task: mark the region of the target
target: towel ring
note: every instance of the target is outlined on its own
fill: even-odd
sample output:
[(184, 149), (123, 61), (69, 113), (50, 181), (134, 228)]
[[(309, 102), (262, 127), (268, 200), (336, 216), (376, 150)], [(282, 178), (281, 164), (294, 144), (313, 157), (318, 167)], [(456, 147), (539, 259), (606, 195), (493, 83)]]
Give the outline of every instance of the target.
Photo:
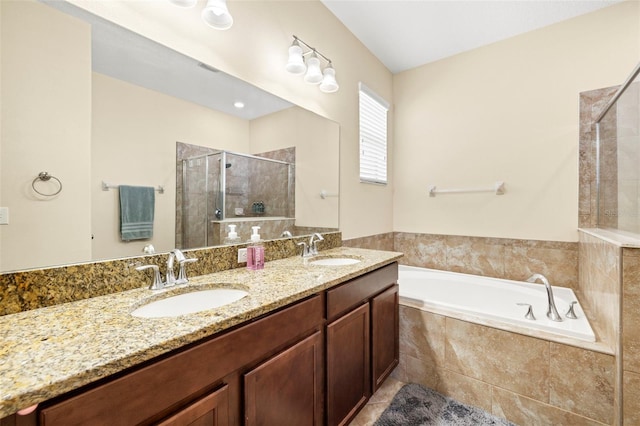
[[(45, 171), (46, 172), (40, 172), (36, 178), (32, 182), (32, 187), (35, 192), (43, 196), (51, 197), (56, 195), (60, 193), (62, 189), (62, 184), (60, 180), (54, 176)], [(44, 193), (40, 191), (36, 188), (36, 183), (39, 181), (48, 181), (53, 178), (57, 183), (59, 187), (57, 191), (52, 193)]]

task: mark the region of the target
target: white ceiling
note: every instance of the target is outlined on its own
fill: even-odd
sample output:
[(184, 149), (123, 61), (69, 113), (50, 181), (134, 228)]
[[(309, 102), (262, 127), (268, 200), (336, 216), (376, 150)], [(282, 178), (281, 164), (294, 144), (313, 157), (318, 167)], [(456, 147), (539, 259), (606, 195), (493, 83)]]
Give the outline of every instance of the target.
[(621, 0), (469, 0), (321, 0), (326, 6), (393, 74), (447, 57), (596, 10), (617, 3)]

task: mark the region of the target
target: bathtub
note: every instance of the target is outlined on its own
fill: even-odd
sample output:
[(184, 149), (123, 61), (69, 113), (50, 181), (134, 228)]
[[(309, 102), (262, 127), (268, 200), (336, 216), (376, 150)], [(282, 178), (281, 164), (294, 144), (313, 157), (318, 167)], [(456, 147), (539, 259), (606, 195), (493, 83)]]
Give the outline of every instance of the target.
[[(563, 316), (568, 310), (571, 302), (578, 300), (571, 288), (553, 287), (554, 298), (558, 311), (563, 318), (563, 322), (556, 322), (547, 318), (547, 297), (544, 285), (422, 268), (399, 265), (399, 284), (400, 304), (435, 313), (459, 318), (465, 320), (471, 320), (511, 331), (518, 328), (536, 330), (563, 337), (568, 337), (590, 342), (596, 342), (595, 335), (579, 303), (575, 305), (574, 311), (579, 319), (570, 319)], [(527, 306), (521, 306), (517, 303), (531, 303), (536, 320), (526, 319)]]

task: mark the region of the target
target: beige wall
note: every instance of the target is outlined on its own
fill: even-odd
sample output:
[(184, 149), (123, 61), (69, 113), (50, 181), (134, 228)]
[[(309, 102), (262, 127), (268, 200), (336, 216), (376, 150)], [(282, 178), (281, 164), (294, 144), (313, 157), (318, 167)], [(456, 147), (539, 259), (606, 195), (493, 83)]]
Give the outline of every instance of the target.
[[(94, 235), (92, 256), (93, 260), (138, 255), (146, 244), (153, 244), (157, 252), (170, 251), (175, 245), (175, 223), (176, 141), (213, 148), (249, 152), (249, 122), (238, 118), (117, 80), (94, 72), (92, 98), (93, 112), (91, 173), (92, 231)], [(156, 192), (154, 227), (153, 239), (127, 242), (122, 242), (119, 233), (119, 194), (118, 190), (102, 191), (101, 186), (102, 181), (118, 184), (165, 187), (164, 195)]]
[(297, 108), (291, 108), (251, 121), (251, 152), (256, 153), (271, 151), (296, 146), (295, 172), (296, 226), (306, 226), (336, 228), (338, 223), (338, 197), (321, 198), (319, 193), (323, 190), (336, 195), (339, 191), (339, 126), (334, 122), (323, 119), (308, 111)]
[[(578, 197), (578, 92), (619, 84), (626, 78), (640, 58), (640, 3), (633, 1), (624, 3), (395, 75), (394, 80), (395, 128), (395, 168), (394, 231), (566, 241), (577, 241)], [(490, 186), (497, 180), (506, 181), (506, 194), (502, 196), (487, 194), (451, 194), (428, 197), (428, 187), (457, 188)]]
[[(81, 261), (90, 258), (91, 242), (90, 215), (90, 172), (91, 74), (90, 28), (85, 24), (58, 13), (46, 14), (43, 6), (30, 2), (4, 2), (0, 4), (2, 11), (1, 35), (2, 49), (2, 118), (0, 181), (2, 183), (0, 205), (10, 208), (10, 225), (4, 225), (2, 230), (0, 270), (12, 270), (33, 266), (33, 259), (46, 255), (49, 265)], [(43, 170), (61, 179), (63, 191), (55, 197), (40, 197), (31, 188), (32, 181)], [(56, 191), (59, 187), (51, 182), (37, 184), (40, 191)], [(42, 102), (43, 94), (53, 102)], [(59, 49), (60, 43), (64, 43), (65, 50)]]
[[(234, 26), (226, 31), (216, 31), (203, 24), (199, 15), (203, 1), (194, 9), (180, 9), (167, 2), (133, 2), (129, 1), (91, 2), (71, 0), (75, 4), (228, 73), (339, 123), (340, 127), (340, 229), (349, 238), (392, 231), (392, 184), (385, 187), (359, 184), (358, 172), (358, 82), (361, 81), (388, 100), (392, 100), (392, 75), (319, 1), (229, 1), (229, 7), (234, 19)], [(297, 35), (333, 60), (341, 90), (333, 94), (323, 94), (317, 87), (307, 85), (299, 77), (288, 74), (284, 69), (287, 58), (287, 50), (292, 40), (292, 33)], [(393, 143), (390, 139), (390, 159), (393, 160)]]

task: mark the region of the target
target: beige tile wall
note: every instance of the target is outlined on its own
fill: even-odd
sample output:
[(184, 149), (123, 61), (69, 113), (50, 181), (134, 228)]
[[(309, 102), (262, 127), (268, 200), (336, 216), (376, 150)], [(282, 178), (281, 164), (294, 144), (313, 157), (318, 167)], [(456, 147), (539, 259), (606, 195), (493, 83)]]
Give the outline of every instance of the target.
[(615, 360), (613, 356), (500, 330), (426, 312), (401, 305), (400, 365), (392, 375), (398, 380), (417, 382), (435, 389), (460, 401), (474, 405), (521, 425), (591, 425), (614, 424), (614, 410)]
[(622, 284), (623, 289), (622, 324), (622, 349), (623, 353), (622, 402), (624, 425), (633, 425), (640, 424), (640, 249), (624, 248), (622, 252), (623, 261)]
[(600, 339), (608, 344), (612, 350), (616, 351), (620, 330), (619, 324), (620, 310), (619, 302), (620, 294), (620, 276), (621, 254), (620, 248), (585, 232), (579, 231), (579, 290), (580, 300), (588, 311), (590, 315), (590, 319)]
[(544, 274), (553, 285), (576, 288), (578, 277), (578, 244), (569, 242), (525, 240), (442, 235), (395, 232), (343, 241), (345, 246), (397, 251), (405, 253), (400, 263), (407, 265), (509, 279), (524, 280), (534, 273)]
[(394, 233), (390, 232), (391, 233), (379, 234), (371, 236), (352, 239), (343, 241), (343, 245), (347, 247), (365, 248), (370, 249), (379, 250), (394, 251)]

